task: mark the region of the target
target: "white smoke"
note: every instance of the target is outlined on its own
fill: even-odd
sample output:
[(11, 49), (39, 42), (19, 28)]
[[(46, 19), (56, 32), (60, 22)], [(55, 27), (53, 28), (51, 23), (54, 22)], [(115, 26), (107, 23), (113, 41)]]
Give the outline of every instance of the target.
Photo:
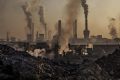
[(30, 0), (26, 2), (27, 7), (27, 11), (31, 12), (31, 13), (35, 11), (39, 8), (40, 4), (40, 0)]
[[(39, 31), (40, 31), (40, 25), (38, 12), (40, 7), (41, 0), (28, 0), (27, 2), (26, 0), (25, 6), (27, 7), (26, 10), (27, 11), (31, 13), (32, 17), (31, 16), (32, 20), (32, 21), (34, 25), (34, 32)], [(34, 34), (34, 36), (35, 36), (35, 35)]]

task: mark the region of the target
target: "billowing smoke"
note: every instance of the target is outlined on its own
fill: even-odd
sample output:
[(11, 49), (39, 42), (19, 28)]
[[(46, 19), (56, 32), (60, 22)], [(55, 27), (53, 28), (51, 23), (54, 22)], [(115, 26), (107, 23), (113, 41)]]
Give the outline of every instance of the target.
[(84, 10), (85, 18), (85, 25), (87, 30), (88, 22), (88, 18), (87, 20), (88, 16), (88, 5), (86, 4), (86, 0), (81, 0), (81, 4)]
[(27, 23), (27, 27), (26, 31), (27, 29), (27, 34), (30, 34), (31, 32), (31, 26), (32, 20), (32, 16), (31, 12), (27, 11), (27, 7), (26, 6), (22, 6), (24, 12), (26, 16)]
[(30, 13), (31, 13), (34, 24), (36, 21), (35, 12), (36, 14), (38, 10), (40, 5), (40, 0), (28, 0), (30, 1), (26, 2), (25, 7), (26, 5), (26, 11)]
[(115, 26), (116, 19), (115, 18), (111, 18), (110, 20), (110, 24), (108, 25), (109, 31), (110, 36), (111, 34), (112, 39), (114, 39), (118, 37), (117, 34), (117, 30)]
[(78, 15), (80, 8), (80, 6), (81, 0), (67, 0), (69, 1), (66, 7), (66, 24), (64, 28), (63, 27), (63, 31), (60, 38), (60, 44), (59, 42), (61, 49), (60, 47), (60, 52), (61, 54), (63, 50), (64, 51), (67, 47), (68, 48), (69, 39), (71, 38), (72, 34), (72, 28), (73, 30), (72, 26), (73, 28), (73, 23), (76, 19)]
[(88, 3), (87, 5), (86, 0), (81, 0), (81, 4), (84, 10), (85, 17), (87, 20), (88, 14)]
[(37, 12), (38, 9), (40, 4), (40, 0), (30, 0), (26, 2), (24, 6), (26, 11), (25, 12), (29, 13), (29, 14), (33, 20), (32, 20), (34, 23), (35, 19), (34, 13)]
[(32, 13), (38, 9), (40, 4), (40, 0), (28, 0), (30, 1), (26, 2), (27, 10), (28, 11)]
[(39, 13), (36, 11), (38, 11), (40, 4), (40, 0), (30, 0), (26, 2), (22, 7), (24, 11), (24, 13), (25, 13), (27, 18), (26, 19), (28, 24), (27, 27), (26, 31), (27, 29), (27, 34), (31, 34), (32, 35), (32, 39), (33, 41), (34, 31), (34, 25), (36, 25), (36, 22), (39, 20), (36, 18), (39, 18), (35, 16), (38, 16), (34, 13)]

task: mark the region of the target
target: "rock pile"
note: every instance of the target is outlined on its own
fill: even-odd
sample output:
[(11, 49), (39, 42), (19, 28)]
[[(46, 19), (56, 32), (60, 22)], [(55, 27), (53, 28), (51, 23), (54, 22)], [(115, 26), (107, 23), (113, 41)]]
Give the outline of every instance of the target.
[(118, 49), (111, 54), (110, 54), (107, 56), (102, 57), (102, 58), (97, 60), (96, 63), (103, 69), (108, 72), (111, 77), (112, 75), (113, 80), (119, 80), (120, 78), (120, 48)]
[(63, 61), (59, 61), (51, 60), (44, 58), (39, 57), (37, 58), (34, 57), (29, 55), (28, 53), (24, 52), (20, 52), (16, 51), (13, 49), (7, 46), (4, 46), (0, 45), (0, 80), (109, 80), (111, 77), (101, 68), (97, 64), (92, 62), (92, 63), (87, 62), (87, 60), (80, 64), (74, 64), (66, 63)]

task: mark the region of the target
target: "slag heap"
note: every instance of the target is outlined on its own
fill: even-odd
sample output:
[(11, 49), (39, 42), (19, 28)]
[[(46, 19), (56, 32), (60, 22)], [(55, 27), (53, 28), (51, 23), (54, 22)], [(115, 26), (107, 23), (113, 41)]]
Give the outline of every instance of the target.
[(110, 78), (108, 74), (97, 65), (98, 64), (92, 63), (86, 64), (86, 62), (81, 64), (74, 64), (66, 63), (62, 61), (50, 60), (46, 58), (37, 57), (39, 58), (37, 58), (29, 55), (28, 53), (24, 52), (15, 51), (15, 50), (5, 45), (0, 45), (0, 79), (3, 80), (109, 80)]

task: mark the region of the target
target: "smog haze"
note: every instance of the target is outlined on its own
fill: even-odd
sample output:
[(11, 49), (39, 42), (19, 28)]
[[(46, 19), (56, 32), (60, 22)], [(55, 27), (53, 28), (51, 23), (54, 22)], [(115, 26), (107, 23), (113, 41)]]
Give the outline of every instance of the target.
[[(119, 10), (120, 4), (119, 6), (120, 0), (87, 0), (87, 4), (89, 5), (88, 24), (88, 27), (91, 33), (90, 35), (97, 35), (102, 34), (103, 36), (104, 37), (111, 38), (108, 27), (109, 23), (109, 19), (114, 18), (116, 19), (116, 26), (118, 34), (120, 34), (120, 8)], [(26, 37), (26, 33), (25, 28), (27, 25), (26, 21), (26, 17), (21, 7), (23, 5), (24, 5), (27, 0), (0, 0), (0, 34), (0, 38), (6, 38), (6, 34), (9, 30), (11, 36), (13, 36), (20, 39), (25, 39)], [(44, 7), (44, 11), (45, 21), (47, 24), (48, 29), (52, 31), (53, 35), (55, 32), (55, 24), (56, 24), (58, 20), (62, 20), (62, 22), (64, 27), (66, 15), (65, 12), (65, 6), (67, 5), (68, 1), (69, 0), (41, 0), (40, 5)], [(82, 7), (80, 5), (80, 9), (78, 17), (77, 15), (78, 23), (78, 37), (83, 37), (83, 31), (85, 27), (84, 22), (84, 11)], [(37, 18), (36, 20), (35, 31), (41, 31), (42, 29), (43, 28), (39, 25), (39, 21)]]

